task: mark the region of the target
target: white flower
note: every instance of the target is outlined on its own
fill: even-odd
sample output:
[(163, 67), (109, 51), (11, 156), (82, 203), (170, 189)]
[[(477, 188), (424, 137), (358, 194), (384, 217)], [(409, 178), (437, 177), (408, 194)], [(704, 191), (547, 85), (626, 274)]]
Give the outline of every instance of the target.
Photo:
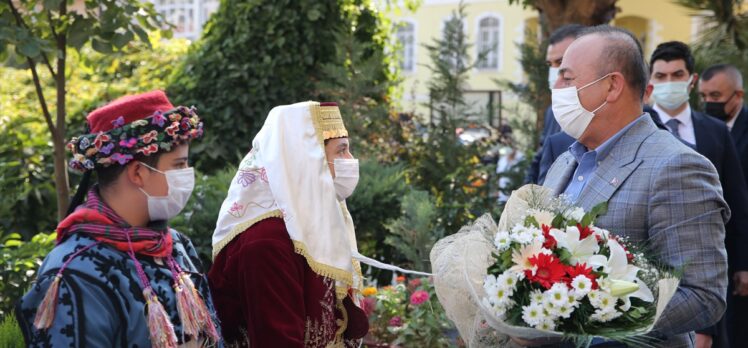
[(522, 245), (526, 245), (531, 243), (533, 241), (534, 237), (532, 233), (529, 229), (522, 226), (516, 226), (512, 231), (511, 236), (512, 240)]
[(535, 329), (545, 330), (547, 331), (551, 331), (555, 330), (555, 326), (556, 326), (554, 321), (548, 318), (544, 320), (539, 324), (535, 326)]
[(579, 207), (575, 207), (577, 208), (566, 210), (568, 211), (564, 212), (564, 217), (568, 220), (574, 220), (577, 222), (581, 222), (585, 214), (584, 210)]
[(495, 291), (490, 298), (494, 305), (505, 306), (511, 301), (511, 297), (513, 294), (513, 289), (509, 289), (501, 286), (497, 284)]
[(548, 226), (552, 226), (552, 222), (555, 217), (556, 216), (552, 213), (544, 210), (531, 210), (530, 214), (533, 216), (540, 226), (544, 225)]
[(603, 240), (605, 240), (609, 239), (610, 232), (607, 230), (599, 228), (594, 226), (590, 226), (591, 230), (592, 230), (593, 234), (597, 236)]
[(523, 313), (522, 318), (528, 325), (533, 326), (540, 324), (544, 319), (545, 321), (545, 316), (543, 308), (540, 304), (536, 303), (532, 303), (529, 305), (523, 307)]
[(497, 277), (496, 280), (497, 285), (508, 290), (513, 294), (515, 288), (519, 279), (519, 274), (515, 272), (510, 271), (506, 271)]
[(580, 239), (580, 230), (575, 226), (566, 227), (566, 233), (559, 230), (551, 230), (549, 233), (556, 239), (558, 246), (567, 250), (571, 254), (570, 263), (573, 265), (586, 262), (592, 256), (599, 252), (598, 242), (593, 234), (581, 240)]
[(622, 315), (622, 313), (617, 311), (614, 308), (613, 310), (597, 309), (590, 317), (591, 321), (604, 322), (602, 323), (607, 322), (612, 320)]
[(584, 295), (588, 293), (592, 290), (592, 282), (587, 276), (583, 275), (578, 275), (572, 280), (571, 284), (577, 294)]
[(558, 307), (557, 306), (556, 311), (557, 312), (559, 317), (564, 318), (569, 318), (572, 313), (575, 309), (567, 304), (564, 305)]
[(533, 290), (530, 294), (530, 298), (531, 302), (533, 302), (542, 303), (543, 301), (544, 296), (542, 291), (535, 289), (537, 290)]
[(630, 307), (630, 297), (635, 297), (647, 302), (654, 302), (654, 297), (651, 291), (644, 282), (643, 282), (636, 276), (640, 268), (628, 263), (625, 250), (615, 239), (609, 239), (607, 244), (610, 250), (610, 257), (606, 259), (604, 255), (595, 255), (589, 258), (588, 264), (596, 269), (600, 269), (609, 276), (607, 278), (613, 281), (620, 281), (624, 282), (635, 283), (639, 285), (638, 290), (620, 296), (624, 303), (622, 308), (627, 311)]
[(526, 270), (530, 270), (534, 273), (536, 269), (536, 266), (534, 266), (530, 263), (529, 259), (536, 255), (540, 253), (550, 254), (551, 251), (542, 247), (542, 243), (534, 242), (524, 246), (519, 249), (512, 250), (512, 262), (515, 264), (508, 270), (517, 273), (522, 273)]
[(567, 304), (568, 298), (568, 289), (564, 283), (555, 283), (550, 289), (545, 292), (545, 301), (552, 303), (556, 307), (562, 306)]
[(580, 298), (576, 293), (576, 292), (571, 291), (567, 296), (567, 305), (573, 308), (577, 308), (580, 304), (581, 303), (577, 300)]
[(614, 310), (618, 299), (607, 293), (603, 291), (596, 290), (592, 290), (588, 295), (589, 300), (593, 307), (597, 309), (606, 310)]
[(496, 247), (499, 252), (503, 252), (504, 251), (511, 246), (511, 239), (508, 232), (504, 231), (502, 231), (497, 233), (494, 239), (494, 243)]

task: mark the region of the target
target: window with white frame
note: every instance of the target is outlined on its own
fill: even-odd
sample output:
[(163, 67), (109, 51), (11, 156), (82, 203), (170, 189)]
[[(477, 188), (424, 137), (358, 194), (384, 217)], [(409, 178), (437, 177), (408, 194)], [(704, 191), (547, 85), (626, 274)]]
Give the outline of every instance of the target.
[(163, 15), (168, 23), (174, 25), (173, 31), (175, 37), (182, 37), (193, 40), (197, 39), (200, 36), (203, 26), (211, 14), (218, 8), (219, 0), (151, 0), (154, 4), (157, 11)]
[(499, 45), (500, 23), (497, 17), (490, 16), (483, 18), (479, 21), (477, 42), (479, 58), (477, 66), (480, 69), (498, 69), (499, 65)]
[(399, 26), (397, 32), (397, 39), (401, 47), (400, 67), (403, 71), (410, 72), (415, 71), (415, 27), (413, 23), (409, 22), (402, 22)]

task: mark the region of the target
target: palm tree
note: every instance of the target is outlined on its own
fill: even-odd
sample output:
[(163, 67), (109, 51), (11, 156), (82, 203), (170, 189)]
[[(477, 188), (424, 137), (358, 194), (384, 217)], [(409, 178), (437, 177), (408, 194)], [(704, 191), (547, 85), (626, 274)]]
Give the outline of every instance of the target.
[(520, 4), (524, 7), (533, 7), (539, 12), (540, 20), (544, 25), (544, 29), (548, 31), (543, 34), (548, 34), (564, 24), (575, 23), (589, 26), (609, 23), (615, 16), (619, 10), (616, 6), (617, 0), (509, 0), (509, 4)]

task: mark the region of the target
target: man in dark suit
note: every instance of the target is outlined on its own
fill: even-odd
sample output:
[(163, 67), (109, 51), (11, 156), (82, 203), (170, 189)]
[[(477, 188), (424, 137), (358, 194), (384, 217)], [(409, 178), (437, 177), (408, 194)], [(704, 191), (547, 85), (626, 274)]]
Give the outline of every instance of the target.
[[(742, 76), (740, 72), (735, 66), (727, 64), (718, 64), (708, 68), (702, 73), (698, 88), (700, 96), (705, 105), (705, 110), (707, 114), (726, 123), (737, 149), (745, 175), (748, 174), (748, 117), (748, 111), (743, 102), (744, 94)], [(748, 272), (735, 272), (734, 281), (736, 288), (728, 288), (728, 300), (727, 318), (728, 336), (732, 347), (748, 347), (748, 285)], [(745, 180), (748, 184), (748, 175)]]
[[(724, 198), (732, 212), (732, 217), (726, 226), (726, 236), (725, 241), (728, 254), (728, 267), (731, 280), (739, 280), (741, 284), (730, 284), (743, 289), (742, 276), (748, 269), (748, 255), (745, 251), (748, 246), (748, 191), (736, 149), (726, 125), (712, 117), (700, 112), (692, 110), (688, 102), (688, 97), (698, 78), (698, 74), (693, 73), (694, 59), (688, 46), (682, 42), (672, 41), (659, 44), (652, 55), (650, 62), (653, 108), (658, 113), (661, 120), (675, 136), (694, 146), (698, 152), (708, 158), (717, 169), (723, 189)], [(697, 347), (729, 347), (725, 317), (716, 325), (697, 332)]]
[[(559, 68), (562, 62), (563, 55), (568, 47), (577, 37), (585, 27), (578, 24), (567, 24), (555, 30), (549, 37), (549, 44), (546, 54), (546, 62), (549, 67), (549, 72), (548, 76), (549, 88), (553, 88), (554, 83), (558, 77)], [(554, 116), (550, 106), (545, 110), (544, 121), (544, 126), (539, 141), (540, 148), (533, 159), (525, 177), (525, 183), (538, 183), (539, 165), (541, 157), (543, 151), (542, 147), (546, 139), (552, 135), (562, 131)]]

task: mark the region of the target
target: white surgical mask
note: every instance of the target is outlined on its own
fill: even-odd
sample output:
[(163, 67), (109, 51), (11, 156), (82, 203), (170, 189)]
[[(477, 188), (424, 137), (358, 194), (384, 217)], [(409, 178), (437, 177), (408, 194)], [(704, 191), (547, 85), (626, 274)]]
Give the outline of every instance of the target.
[(335, 177), (333, 181), (338, 200), (345, 200), (353, 193), (358, 183), (359, 177), (359, 163), (357, 159), (345, 159), (335, 158), (333, 164), (335, 172)]
[(167, 196), (151, 196), (146, 191), (141, 188), (139, 189), (146, 195), (149, 214), (151, 221), (164, 220), (168, 220), (176, 216), (182, 211), (190, 197), (195, 185), (195, 181), (194, 168), (188, 168), (175, 170), (161, 171), (141, 162), (141, 164), (154, 171), (165, 175), (168, 188), (168, 192)]
[(586, 110), (580, 103), (578, 92), (602, 80), (611, 74), (606, 75), (579, 88), (572, 86), (564, 88), (555, 88), (551, 90), (552, 94), (552, 109), (555, 118), (559, 124), (562, 130), (577, 140), (583, 134), (597, 111), (606, 105), (607, 101), (592, 111)]
[(553, 89), (556, 82), (558, 78), (558, 72), (559, 74), (560, 67), (549, 67), (548, 79), (549, 89)]
[(681, 106), (689, 100), (689, 94), (688, 87), (690, 84), (692, 79), (692, 75), (688, 81), (666, 82), (653, 84), (654, 89), (652, 95), (652, 99), (661, 107), (668, 110), (674, 110)]

